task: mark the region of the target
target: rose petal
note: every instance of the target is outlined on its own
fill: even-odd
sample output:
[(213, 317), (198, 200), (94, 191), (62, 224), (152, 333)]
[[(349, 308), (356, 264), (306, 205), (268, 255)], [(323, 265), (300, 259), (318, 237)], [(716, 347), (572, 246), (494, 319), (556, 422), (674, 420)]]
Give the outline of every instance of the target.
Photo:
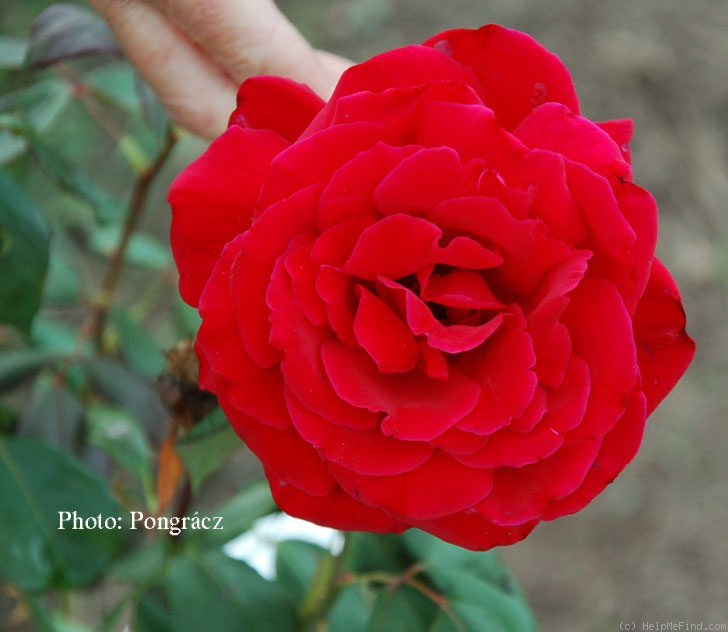
[(532, 213), (547, 225), (550, 237), (572, 244), (579, 243), (588, 237), (588, 230), (582, 212), (572, 194), (567, 179), (565, 161), (564, 157), (549, 151), (535, 149), (528, 152), (518, 164), (518, 176), (534, 186), (535, 196), (532, 205)]
[[(491, 489), (493, 476), (491, 470), (470, 468), (459, 463), (442, 451), (435, 451), (432, 457), (419, 467), (401, 474), (388, 476), (365, 476), (334, 464), (330, 466), (330, 471), (345, 491), (368, 505), (383, 508), (388, 512), (407, 520), (439, 518), (471, 507), (487, 496)], [(442, 485), (442, 481), (457, 481), (457, 485)]]
[(480, 390), (477, 384), (457, 371), (451, 370), (448, 381), (434, 380), (417, 370), (404, 374), (382, 374), (364, 352), (348, 348), (337, 341), (328, 341), (323, 345), (321, 357), (332, 385), (339, 397), (352, 405), (372, 411), (387, 413), (381, 424), (382, 433), (404, 440), (428, 441), (453, 425), (471, 410), (478, 398)]
[(545, 231), (543, 223), (533, 220), (520, 221), (515, 219), (501, 201), (495, 198), (483, 197), (465, 197), (445, 200), (427, 213), (428, 219), (439, 226), (463, 230), (494, 244), (506, 251), (521, 255), (529, 254), (535, 239)]
[(240, 253), (232, 265), (231, 276), (231, 297), (240, 335), (251, 358), (263, 368), (269, 368), (280, 362), (281, 352), (269, 344), (269, 325), (270, 309), (266, 303), (266, 294), (276, 259), (286, 251), (291, 240), (297, 235), (312, 227), (315, 217), (316, 202), (320, 193), (321, 185), (312, 185), (271, 207), (253, 223), (250, 229), (242, 236)]
[[(316, 496), (324, 496), (331, 493), (336, 487), (336, 483), (329, 472), (328, 466), (311, 445), (304, 441), (293, 428), (283, 431), (263, 424), (253, 424), (242, 428), (235, 423), (232, 418), (232, 425), (249, 448), (265, 465), (267, 471), (303, 492)], [(229, 409), (224, 398), (221, 398), (221, 405), (226, 413)]]
[(411, 370), (416, 365), (419, 354), (418, 346), (412, 333), (405, 323), (379, 298), (359, 285), (357, 291), (359, 302), (353, 326), (355, 335), (360, 345), (376, 363), (379, 370), (385, 373), (399, 373)]
[(576, 355), (572, 355), (563, 380), (558, 388), (550, 390), (548, 394), (548, 402), (546, 415), (548, 424), (561, 434), (578, 425), (584, 417), (586, 411), (591, 389), (591, 381), (589, 367), (585, 361)]
[(363, 231), (376, 222), (371, 216), (355, 216), (344, 220), (322, 231), (319, 235), (312, 249), (312, 260), (320, 266), (326, 265), (330, 266), (343, 267), (351, 255)]
[(556, 387), (562, 382), (571, 354), (571, 344), (568, 331), (559, 321), (561, 315), (569, 303), (568, 295), (580, 282), (585, 274), (591, 253), (587, 251), (576, 251), (570, 258), (554, 266), (545, 277), (537, 292), (530, 300), (526, 308), (528, 324), (528, 330), (532, 337), (537, 359), (535, 370), (541, 383), (547, 386)]
[(584, 359), (589, 367), (591, 383), (589, 402), (583, 422), (568, 434), (569, 439), (579, 438), (600, 440), (624, 413), (625, 404), (639, 381), (636, 346), (633, 337), (631, 319), (614, 283), (599, 279), (586, 278), (572, 293), (569, 305), (562, 318), (570, 332), (574, 354)]
[(571, 160), (585, 165), (594, 171), (606, 177), (623, 178), (631, 178), (631, 167), (623, 158), (620, 148), (609, 135), (588, 119), (573, 113), (564, 105), (557, 103), (545, 103), (532, 111), (514, 130), (513, 134), (530, 147), (553, 151)]
[(535, 527), (539, 521), (535, 520), (518, 525), (506, 526), (496, 525), (486, 518), (474, 512), (460, 512), (440, 519), (421, 521), (410, 520), (411, 525), (424, 530), (447, 542), (473, 550), (487, 550), (497, 546), (503, 546), (513, 544), (525, 538)]
[(185, 301), (196, 307), (203, 288), (224, 245), (249, 227), (255, 206), (272, 158), (288, 146), (288, 142), (273, 132), (245, 130), (236, 126), (230, 128), (211, 144), (207, 151), (176, 178), (169, 191), (169, 201), (172, 207), (171, 245), (180, 275), (180, 293)]
[(307, 442), (311, 444), (325, 460), (364, 475), (370, 476), (391, 475), (411, 471), (432, 457), (434, 448), (427, 443), (419, 442), (406, 442), (383, 435), (378, 429), (362, 432), (355, 431), (337, 424), (328, 422), (303, 406), (289, 391), (286, 400), (295, 428)]
[(322, 266), (318, 273), (316, 281), (316, 290), (325, 303), (328, 323), (337, 338), (347, 345), (356, 348), (359, 344), (354, 333), (353, 326), (356, 310), (355, 284), (354, 279), (335, 268), (328, 266)]
[(582, 210), (585, 221), (589, 229), (590, 239), (576, 245), (580, 248), (593, 250), (594, 255), (589, 264), (589, 275), (615, 280), (623, 296), (628, 309), (632, 313), (639, 297), (636, 271), (633, 263), (632, 252), (636, 239), (635, 232), (625, 218), (617, 203), (617, 199), (608, 181), (582, 165), (566, 162), (566, 170), (570, 189)]
[(538, 384), (529, 403), (524, 410), (522, 414), (512, 419), (508, 426), (508, 430), (520, 433), (530, 433), (548, 413), (548, 402), (552, 390), (544, 388), (541, 384)]
[(512, 309), (505, 314), (502, 325), (496, 334), (490, 338), (483, 347), (460, 357), (457, 365), (460, 370), (483, 387), (481, 398), (471, 413), (457, 425), (460, 429), (484, 435), (488, 435), (523, 414), (533, 397), (537, 384), (537, 378), (532, 368), (536, 360), (531, 340), (525, 328), (525, 319), (522, 314)]
[(472, 238), (465, 236), (459, 236), (452, 239), (443, 247), (438, 246), (432, 257), (435, 262), (455, 267), (478, 270), (496, 267), (503, 263), (503, 257), (482, 245)]
[(476, 159), (480, 160), (481, 168), (490, 169), (504, 175), (510, 174), (514, 169), (519, 158), (527, 152), (527, 147), (518, 139), (507, 131), (500, 125), (491, 109), (481, 106), (439, 101), (424, 103), (415, 141), (419, 146), (435, 148), (445, 146), (453, 148), (458, 154), (464, 164)]
[(632, 139), (634, 126), (633, 121), (629, 119), (620, 119), (596, 123), (598, 126), (610, 136), (619, 147), (623, 157), (627, 163), (631, 164), (631, 153), (629, 144)]
[[(658, 227), (657, 206), (655, 200), (649, 192), (629, 182), (624, 182), (617, 187), (616, 194), (619, 207), (624, 216), (634, 231), (636, 236), (630, 250), (634, 271), (634, 296), (642, 296), (650, 276), (657, 240)], [(635, 304), (631, 310), (636, 309)]]
[(652, 268), (652, 272), (644, 294), (638, 304), (634, 317), (634, 333), (637, 344), (637, 356), (642, 377), (642, 389), (647, 399), (647, 414), (650, 414), (667, 395), (687, 369), (695, 353), (695, 343), (687, 334), (685, 330), (686, 321), (679, 291), (669, 272), (659, 260), (655, 258)]
[[(272, 310), (271, 317), (275, 342), (284, 347), (280, 368), (287, 389), (308, 409), (335, 423), (357, 430), (368, 430), (376, 427), (379, 422), (379, 416), (360, 407), (352, 406), (337, 395), (324, 371), (320, 356), (323, 345), (332, 337), (328, 328), (315, 326), (306, 319), (292, 300), (291, 282), (287, 275), (276, 274), (275, 282), (271, 284), (268, 297)], [(277, 272), (283, 267), (278, 265)]]
[(416, 128), (424, 106), (431, 101), (482, 105), (481, 100), (472, 88), (467, 85), (453, 81), (436, 81), (410, 87), (400, 87), (390, 88), (380, 92), (362, 91), (341, 97), (336, 102), (330, 117), (327, 121), (327, 125), (365, 121), (383, 122), (396, 131), (399, 136), (399, 144), (405, 145), (416, 143)]
[(418, 347), (420, 351), (420, 360), (418, 364), (419, 368), (423, 370), (430, 378), (439, 379), (447, 379), (449, 372), (448, 363), (441, 351), (432, 347), (424, 341), (417, 341)]
[(472, 69), (445, 56), (430, 48), (423, 46), (412, 45), (383, 53), (348, 69), (343, 73), (330, 100), (330, 104), (334, 104), (345, 95), (366, 91), (373, 92), (381, 92), (393, 88), (415, 87), (439, 81), (444, 81), (458, 83), (473, 87), (477, 92), (480, 87)]
[(574, 492), (585, 478), (597, 455), (600, 444), (599, 440), (561, 447), (555, 454), (534, 463), (515, 468), (505, 467), (494, 470), (494, 485), (491, 494), (483, 501), (477, 505), (476, 510), (498, 525), (519, 525), (534, 519), (541, 519), (548, 505)]
[(409, 526), (398, 521), (378, 509), (368, 507), (357, 501), (338, 487), (325, 496), (314, 496), (306, 493), (289, 484), (271, 472), (266, 472), (274, 499), (277, 505), (289, 515), (313, 522), (320, 525), (342, 530), (359, 530), (377, 533), (402, 532)]
[(239, 252), (241, 238), (237, 238), (224, 249), (200, 300), (200, 310), (202, 322), (197, 335), (195, 346), (198, 355), (206, 361), (201, 362), (200, 383), (202, 388), (226, 397), (233, 406), (262, 423), (281, 429), (291, 427), (290, 419), (282, 400), (283, 382), (278, 370), (265, 370), (250, 360), (242, 344), (233, 319), (230, 297), (230, 265)]
[(317, 292), (315, 286), (319, 267), (312, 262), (311, 255), (313, 234), (303, 234), (299, 237), (307, 242), (299, 248), (291, 247), (289, 254), (285, 256), (284, 266), (292, 281), (292, 287), (294, 299), (304, 315), (315, 325), (324, 325), (327, 321), (327, 317), (325, 304)]
[(366, 215), (378, 218), (379, 214), (373, 200), (374, 191), (389, 173), (419, 149), (413, 146), (401, 147), (393, 147), (380, 142), (370, 148), (359, 153), (333, 173), (321, 195), (317, 219), (320, 229), (324, 230), (343, 220), (360, 215)]
[(463, 169), (457, 153), (449, 147), (437, 147), (429, 149), (423, 149), (402, 160), (383, 179), (374, 192), (374, 200), (377, 207), (383, 215), (408, 214), (421, 214), (449, 197), (458, 197), (467, 193), (464, 187)]
[(458, 461), (471, 467), (484, 468), (519, 467), (536, 462), (555, 453), (563, 444), (563, 437), (546, 423), (540, 423), (528, 434), (510, 431), (506, 428), (500, 429), (491, 436), (483, 449), (473, 454), (456, 456)]
[(250, 129), (270, 129), (291, 142), (295, 141), (325, 104), (309, 87), (286, 78), (275, 76), (254, 76), (243, 82), (237, 93), (237, 107), (230, 118), (229, 125), (236, 125)]
[(481, 325), (476, 326), (460, 325), (444, 325), (436, 319), (427, 305), (411, 291), (406, 290), (406, 318), (411, 331), (416, 335), (424, 335), (429, 345), (435, 348), (448, 353), (461, 353), (475, 348), (481, 345), (496, 332), (503, 322), (503, 314), (497, 314)]
[(483, 344), (500, 326), (503, 320), (503, 314), (497, 314), (479, 326), (461, 325), (445, 325), (438, 320), (424, 301), (411, 291), (395, 281), (380, 277), (378, 281), (379, 294), (393, 308), (395, 312), (403, 316), (412, 332), (416, 336), (424, 335), (429, 345), (434, 348), (449, 353), (458, 353), (471, 350)]
[(477, 30), (458, 29), (444, 32), (424, 42), (457, 61), (473, 68), (483, 89), (485, 104), (494, 110), (502, 126), (509, 130), (515, 128), (535, 107), (547, 102), (563, 103), (573, 112), (579, 114), (579, 104), (569, 72), (557, 56), (548, 51), (527, 34), (495, 25), (486, 25)]
[(444, 275), (436, 274), (431, 275), (421, 289), (421, 296), (424, 301), (432, 301), (444, 305), (469, 309), (497, 309), (505, 306), (495, 296), (481, 274), (468, 270), (454, 270)]
[(430, 262), (433, 249), (441, 234), (440, 229), (428, 221), (408, 215), (398, 214), (384, 218), (362, 231), (358, 241), (344, 267), (344, 272), (374, 282), (380, 275), (393, 280), (413, 274)]
[(261, 193), (257, 208), (264, 209), (279, 201), (287, 198), (302, 189), (314, 184), (325, 184), (340, 167), (359, 153), (380, 142), (393, 141), (393, 132), (382, 123), (358, 123), (350, 125), (338, 125), (298, 140), (285, 151), (279, 153), (270, 164), (269, 174)]
[(611, 483), (637, 453), (643, 435), (646, 412), (644, 395), (636, 391), (627, 402), (624, 415), (603, 440), (598, 454), (581, 485), (574, 491), (565, 497), (549, 504), (544, 513), (543, 519), (549, 520), (578, 511), (586, 505), (610, 483)]

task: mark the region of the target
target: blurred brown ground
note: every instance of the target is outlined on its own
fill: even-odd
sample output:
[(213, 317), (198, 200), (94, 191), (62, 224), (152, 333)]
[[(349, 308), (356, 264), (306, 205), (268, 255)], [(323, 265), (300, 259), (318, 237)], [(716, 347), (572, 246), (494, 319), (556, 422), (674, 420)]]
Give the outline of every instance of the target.
[(685, 379), (650, 419), (641, 452), (623, 474), (582, 513), (540, 526), (526, 541), (504, 551), (503, 556), (522, 582), (545, 632), (558, 631), (605, 632), (619, 629), (619, 622), (660, 623), (728, 623), (728, 327), (728, 252), (728, 3), (724, 0), (326, 0), (288, 0), (280, 5), (316, 44), (358, 60), (397, 46), (419, 42), (441, 30), (495, 22), (526, 31), (560, 56), (572, 72), (585, 115), (595, 120), (634, 118), (636, 131), (632, 146), (636, 181), (654, 194), (660, 206), (661, 231), (658, 253), (676, 277), (684, 297), (690, 332), (698, 343), (698, 354)]

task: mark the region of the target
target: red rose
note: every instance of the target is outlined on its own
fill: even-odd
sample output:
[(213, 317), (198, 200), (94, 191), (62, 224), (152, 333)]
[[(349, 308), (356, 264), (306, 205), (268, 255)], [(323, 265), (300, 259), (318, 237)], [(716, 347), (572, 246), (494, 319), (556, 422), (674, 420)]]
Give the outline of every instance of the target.
[(656, 206), (650, 194), (632, 182), (629, 151), (631, 121), (595, 123), (581, 117), (570, 75), (560, 60), (525, 34), (491, 25), (480, 29), (447, 31), (424, 43), (382, 54), (345, 72), (328, 104), (305, 87), (282, 78), (258, 77), (243, 83), (229, 129), (175, 181), (169, 196), (173, 209), (172, 243), (184, 299), (198, 307), (203, 320), (197, 339), (202, 387), (216, 394), (233, 427), (263, 462), (276, 502), (289, 514), (341, 529), (385, 532), (417, 527), (465, 547), (479, 550), (523, 539), (537, 523), (579, 510), (612, 481), (637, 452), (646, 418), (684, 373), (694, 353), (675, 282), (654, 255), (657, 227)]

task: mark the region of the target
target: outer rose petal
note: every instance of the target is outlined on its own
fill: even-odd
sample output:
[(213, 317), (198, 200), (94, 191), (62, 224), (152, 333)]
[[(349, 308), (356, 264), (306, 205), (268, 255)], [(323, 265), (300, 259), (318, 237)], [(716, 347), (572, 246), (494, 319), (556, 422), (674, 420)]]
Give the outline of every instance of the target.
[[(417, 87), (440, 81), (454, 82), (470, 86), (480, 95), (480, 85), (472, 69), (429, 48), (422, 46), (413, 45), (383, 53), (363, 63), (351, 67), (343, 73), (331, 98), (328, 107), (333, 107), (341, 97), (363, 91), (380, 92), (393, 88)], [(325, 109), (319, 118), (327, 114)], [(314, 121), (314, 128), (319, 121)]]
[[(390, 476), (364, 476), (334, 464), (330, 465), (331, 473), (346, 491), (354, 497), (369, 505), (383, 508), (386, 512), (409, 520), (440, 518), (470, 508), (485, 497), (491, 491), (493, 476), (491, 470), (471, 468), (460, 463), (441, 451), (436, 451), (432, 458), (409, 472)], [(442, 485), (443, 480), (458, 481), (454, 486)]]
[(616, 425), (606, 436), (594, 461), (583, 482), (574, 492), (562, 499), (551, 503), (546, 509), (543, 518), (549, 520), (580, 510), (602, 491), (606, 485), (612, 482), (636, 454), (642, 438), (645, 422), (645, 402), (644, 395), (637, 391), (631, 395), (625, 407), (625, 413)]
[(498, 546), (513, 544), (523, 539), (535, 528), (540, 520), (532, 520), (519, 525), (503, 526), (495, 524), (480, 514), (460, 512), (443, 518), (433, 520), (411, 521), (412, 526), (422, 529), (448, 542), (473, 550), (485, 550)]
[(185, 301), (196, 307), (201, 292), (224, 245), (249, 227), (255, 206), (273, 157), (288, 146), (288, 142), (274, 132), (247, 130), (235, 126), (230, 128), (214, 141), (207, 151), (176, 178), (169, 191), (169, 201), (172, 207), (171, 247), (180, 273), (180, 293)]
[(325, 496), (313, 496), (305, 493), (270, 472), (266, 472), (274, 499), (278, 506), (289, 515), (341, 530), (360, 530), (378, 533), (401, 532), (410, 527), (378, 509), (369, 507), (355, 500), (348, 494), (339, 488), (335, 488), (332, 493)]
[(530, 147), (550, 150), (563, 155), (571, 160), (584, 164), (601, 175), (625, 178), (631, 176), (631, 168), (625, 160), (619, 147), (606, 132), (587, 119), (571, 112), (564, 105), (556, 103), (545, 103), (532, 111), (518, 126), (513, 134)]
[(201, 359), (200, 376), (200, 385), (207, 390), (223, 395), (240, 411), (255, 418), (258, 422), (282, 429), (287, 428), (292, 424), (283, 400), (284, 386), (280, 372), (274, 369), (263, 369), (252, 361), (246, 352), (239, 337), (233, 317), (230, 293), (230, 267), (239, 253), (241, 241), (239, 236), (224, 249), (200, 300), (200, 312), (203, 319), (196, 340), (196, 350)]
[(431, 46), (474, 70), (483, 89), (485, 104), (494, 110), (502, 126), (509, 130), (513, 129), (536, 107), (547, 102), (564, 103), (573, 113), (579, 113), (579, 105), (570, 74), (558, 57), (544, 48), (527, 34), (495, 25), (488, 25), (476, 30), (459, 29), (443, 32), (424, 42), (425, 46)]
[(282, 77), (266, 76), (251, 77), (243, 83), (237, 93), (237, 107), (230, 118), (229, 124), (251, 129), (271, 129), (292, 143), (298, 138), (314, 117), (324, 107), (324, 102), (307, 86)]
[(647, 399), (647, 414), (649, 415), (666, 396), (684, 373), (692, 360), (695, 352), (695, 343), (687, 334), (685, 330), (686, 319), (678, 289), (669, 272), (659, 260), (655, 259), (652, 268), (652, 272), (645, 292), (637, 307), (634, 317), (634, 326), (639, 365), (642, 376), (642, 388)]

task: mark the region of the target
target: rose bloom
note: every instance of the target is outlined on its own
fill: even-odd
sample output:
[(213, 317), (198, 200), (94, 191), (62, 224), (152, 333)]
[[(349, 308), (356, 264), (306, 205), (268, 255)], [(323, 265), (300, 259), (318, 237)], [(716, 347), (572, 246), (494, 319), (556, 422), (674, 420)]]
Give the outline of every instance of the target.
[(183, 299), (198, 308), (203, 321), (196, 340), (201, 387), (215, 393), (232, 426), (263, 463), (276, 503), (291, 515), (339, 529), (397, 533), (414, 526), (473, 550), (522, 540), (536, 524), (580, 510), (617, 476), (638, 450), (646, 419), (686, 370), (694, 352), (675, 282), (654, 254), (657, 230), (656, 204), (649, 193), (633, 183), (629, 149), (631, 121), (596, 123), (582, 117), (569, 73), (559, 59), (523, 33), (493, 25), (438, 34), (423, 44), (386, 52), (345, 72), (327, 104), (306, 87), (279, 77), (255, 77), (243, 83), (228, 129), (173, 184), (169, 197), (173, 209), (172, 240)]

